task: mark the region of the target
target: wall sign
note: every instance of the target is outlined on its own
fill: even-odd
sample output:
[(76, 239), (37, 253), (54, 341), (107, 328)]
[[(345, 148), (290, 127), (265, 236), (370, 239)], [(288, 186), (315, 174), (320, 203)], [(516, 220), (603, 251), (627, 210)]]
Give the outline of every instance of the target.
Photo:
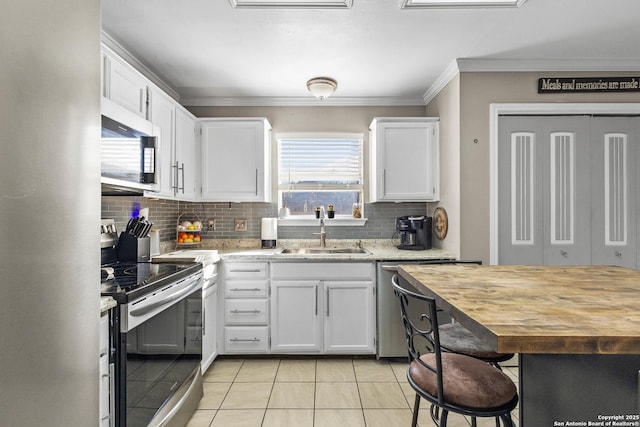
[(548, 78), (542, 78), (538, 79), (538, 93), (576, 93), (599, 92), (640, 92), (640, 77), (604, 77), (582, 78), (558, 78), (550, 77)]

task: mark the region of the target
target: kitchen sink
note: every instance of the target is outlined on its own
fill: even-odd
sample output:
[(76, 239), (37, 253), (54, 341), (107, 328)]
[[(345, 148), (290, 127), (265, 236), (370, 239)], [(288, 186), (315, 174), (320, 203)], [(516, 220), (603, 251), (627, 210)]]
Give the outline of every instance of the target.
[(365, 249), (359, 248), (324, 248), (315, 247), (311, 248), (286, 248), (281, 251), (282, 254), (297, 254), (301, 255), (324, 254), (371, 254), (371, 252)]

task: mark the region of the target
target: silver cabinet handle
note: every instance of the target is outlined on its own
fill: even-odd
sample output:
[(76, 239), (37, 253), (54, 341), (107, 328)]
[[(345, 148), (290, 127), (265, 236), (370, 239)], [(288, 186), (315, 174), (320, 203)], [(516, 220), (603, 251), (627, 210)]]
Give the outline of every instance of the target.
[(184, 195), (185, 183), (185, 176), (184, 163), (182, 163), (182, 167), (180, 168), (182, 176), (182, 187), (178, 188), (178, 190), (181, 190)]
[(316, 285), (314, 286), (315, 290), (314, 302), (315, 306), (315, 314), (317, 317), (318, 313), (318, 285)]
[(177, 161), (176, 160), (175, 165), (172, 165), (172, 169), (175, 169), (174, 176), (174, 185), (171, 186), (171, 189), (177, 192), (178, 190), (178, 175), (179, 165)]
[(384, 169), (383, 172), (383, 186), (382, 184), (383, 190), (383, 195), (385, 195), (387, 194), (386, 187), (386, 169)]
[(567, 251), (563, 250), (562, 249), (561, 254), (562, 256), (567, 257), (568, 255)]
[(258, 342), (262, 340), (254, 336), (254, 338), (252, 339), (245, 339), (231, 338), (230, 341), (233, 342)]
[(259, 288), (233, 288), (229, 290), (232, 291), (252, 291), (250, 292), (257, 291), (261, 291), (261, 289)]
[(257, 269), (233, 269), (229, 271), (232, 273), (258, 273), (262, 271), (263, 270)]
[(621, 258), (622, 258), (622, 253), (620, 251), (616, 251), (615, 254), (616, 257)]
[(230, 313), (236, 314), (247, 313), (256, 314), (261, 313), (261, 311), (256, 309), (252, 310), (242, 310), (235, 309), (230, 311)]
[(259, 169), (256, 169), (255, 180), (255, 195), (258, 196), (259, 190), (258, 186), (259, 180)]
[(330, 313), (329, 302), (329, 289), (327, 286), (326, 293), (326, 315), (328, 318)]

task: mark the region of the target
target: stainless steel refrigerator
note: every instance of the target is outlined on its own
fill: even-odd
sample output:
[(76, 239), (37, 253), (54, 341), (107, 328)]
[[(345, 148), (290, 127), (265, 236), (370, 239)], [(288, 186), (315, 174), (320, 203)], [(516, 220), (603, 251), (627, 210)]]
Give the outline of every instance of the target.
[(0, 376), (0, 426), (89, 426), (98, 424), (99, 235), (100, 199), (99, 129), (100, 109), (100, 0), (20, 1), (3, 1), (0, 17), (0, 213)]

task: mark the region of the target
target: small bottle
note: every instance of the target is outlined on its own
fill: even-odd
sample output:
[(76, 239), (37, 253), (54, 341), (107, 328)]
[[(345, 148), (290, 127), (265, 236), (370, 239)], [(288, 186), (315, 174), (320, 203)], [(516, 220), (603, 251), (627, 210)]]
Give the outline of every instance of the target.
[(360, 218), (362, 217), (361, 204), (358, 202), (354, 203), (353, 202), (352, 213), (353, 218)]

